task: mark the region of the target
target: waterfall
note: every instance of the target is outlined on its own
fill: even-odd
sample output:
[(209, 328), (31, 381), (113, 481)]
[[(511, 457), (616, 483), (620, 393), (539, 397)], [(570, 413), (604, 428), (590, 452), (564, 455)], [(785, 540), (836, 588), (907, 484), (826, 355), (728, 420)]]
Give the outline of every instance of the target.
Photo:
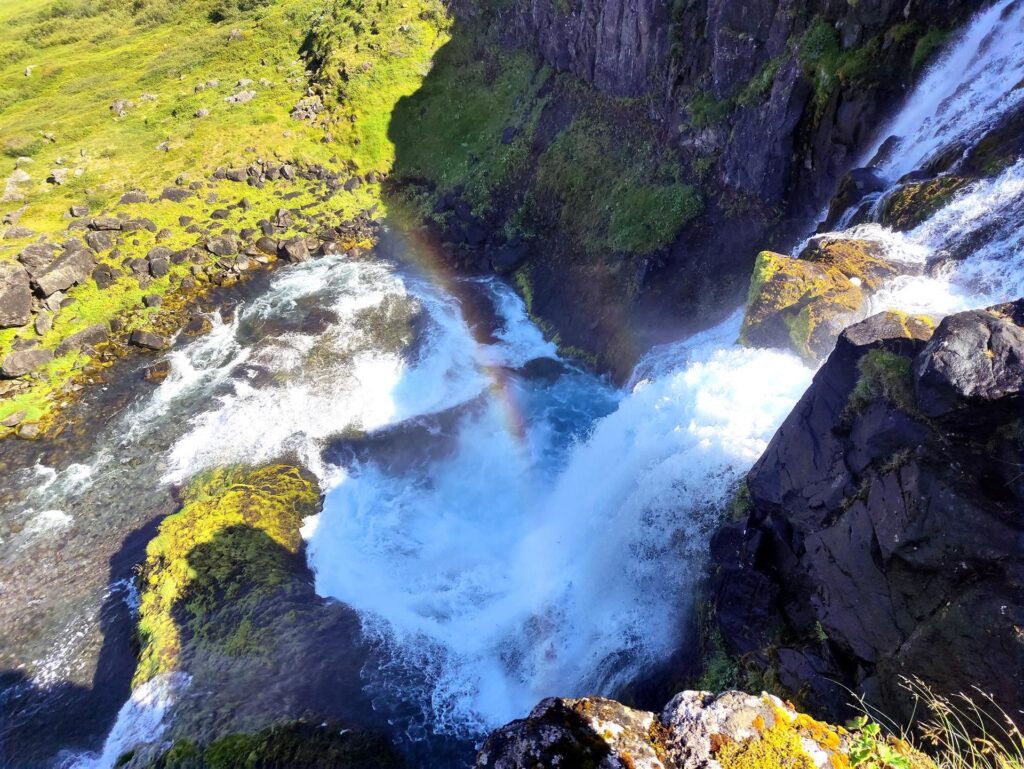
[[(296, 456), (319, 475), (325, 494), (323, 512), (303, 527), (317, 590), (357, 609), (376, 652), (363, 675), (366, 689), (410, 744), (456, 738), (469, 748), (485, 731), (527, 713), (539, 698), (551, 695), (608, 694), (673, 654), (713, 530), (730, 495), (808, 385), (814, 372), (790, 353), (736, 346), (742, 311), (702, 335), (648, 352), (622, 391), (556, 355), (511, 289), (496, 281), (475, 282), (494, 308), (494, 332), (482, 340), (466, 307), (445, 288), (395, 264), (329, 259), (284, 270), (264, 294), (172, 357), (172, 374), (131, 416), (129, 440), (140, 441), (154, 423), (174, 423), (173, 439), (158, 465), (167, 482), (182, 482), (206, 466)], [(889, 308), (940, 315), (1013, 298), (1024, 292), (1024, 159), (966, 187), (927, 221), (905, 234), (868, 223), (832, 235), (875, 240), (894, 262), (918, 264), (920, 273), (894, 279), (871, 299), (871, 312)], [(1024, 97), (1024, 2), (1003, 0), (975, 18), (932, 68), (871, 149), (872, 157), (891, 134), (899, 137), (879, 167), (893, 182), (951, 147), (968, 147)], [(161, 736), (170, 696), (145, 690), (124, 707), (102, 756), (81, 759), (88, 768), (110, 766), (117, 750)], [(42, 516), (41, 527), (75, 526), (53, 511)]]

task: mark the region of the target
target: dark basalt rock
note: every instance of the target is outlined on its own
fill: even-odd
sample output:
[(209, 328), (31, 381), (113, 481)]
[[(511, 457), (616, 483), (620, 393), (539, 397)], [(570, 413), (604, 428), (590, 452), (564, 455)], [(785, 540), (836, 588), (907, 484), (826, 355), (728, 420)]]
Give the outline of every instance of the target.
[(30, 277), (28, 272), (20, 263), (0, 263), (0, 329), (25, 325), (31, 318), (32, 295), (30, 285)]
[(39, 275), (34, 277), (34, 284), (44, 297), (48, 297), (58, 291), (62, 291), (84, 280), (90, 275), (95, 264), (95, 259), (90, 251), (80, 248), (65, 251)]
[[(911, 705), (898, 677), (913, 674), (946, 694), (980, 687), (1011, 713), (1018, 713), (1024, 701), (1016, 676), (1024, 646), (1018, 630), (1024, 610), (1024, 519), (1024, 426), (1024, 299), (1011, 304), (950, 316), (933, 332), (924, 322), (895, 313), (878, 315), (849, 328), (747, 478), (752, 505), (748, 517), (719, 531), (713, 539), (711, 594), (723, 638), (732, 654), (761, 654), (777, 663), (780, 677), (806, 689), (804, 693), (821, 712), (840, 713), (849, 697), (829, 679), (869, 693), (893, 716), (909, 717)], [(786, 655), (777, 649), (785, 638)]]

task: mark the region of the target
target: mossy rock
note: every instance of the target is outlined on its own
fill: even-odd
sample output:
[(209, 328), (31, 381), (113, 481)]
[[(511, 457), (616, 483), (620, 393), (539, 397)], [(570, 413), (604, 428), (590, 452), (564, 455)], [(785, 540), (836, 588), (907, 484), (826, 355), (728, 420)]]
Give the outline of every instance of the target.
[(386, 738), (375, 733), (346, 729), (336, 724), (315, 724), (293, 722), (273, 725), (254, 733), (230, 734), (202, 748), (187, 740), (180, 740), (147, 765), (146, 769), (278, 769), (285, 766), (291, 769), (392, 769), (404, 765)]
[[(302, 544), (300, 528), (303, 519), (317, 511), (320, 492), (315, 482), (290, 465), (272, 465), (264, 467), (220, 469), (203, 474), (184, 490), (182, 510), (166, 519), (149, 545), (140, 581), (141, 604), (138, 631), (141, 649), (134, 685), (141, 684), (156, 674), (176, 669), (182, 641), (182, 618), (175, 613), (185, 611), (184, 622), (194, 634), (202, 625), (202, 617), (222, 604), (236, 604), (244, 598), (258, 600), (258, 592), (286, 583), (292, 570), (290, 559), (298, 558)], [(250, 624), (240, 623), (223, 641), (225, 653), (235, 653), (255, 643)]]
[(881, 219), (882, 224), (897, 231), (905, 231), (913, 229), (925, 221), (950, 201), (956, 193), (965, 187), (971, 180), (963, 177), (955, 176), (945, 176), (927, 181), (906, 184), (886, 199)]
[(867, 241), (817, 239), (796, 259), (766, 251), (757, 256), (740, 337), (740, 343), (750, 346), (791, 349), (809, 361), (818, 361), (830, 352), (838, 335), (846, 325), (856, 320), (868, 296), (879, 288), (885, 279), (897, 275), (897, 270), (882, 259), (878, 245)]

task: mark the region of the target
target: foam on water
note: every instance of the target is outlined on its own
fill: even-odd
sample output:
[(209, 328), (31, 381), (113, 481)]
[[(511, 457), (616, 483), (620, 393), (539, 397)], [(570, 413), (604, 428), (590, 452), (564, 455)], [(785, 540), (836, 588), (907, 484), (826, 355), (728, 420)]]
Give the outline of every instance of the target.
[[(329, 494), (308, 551), (320, 591), (345, 601), (363, 613), (368, 630), (383, 642), (389, 662), (366, 673), (370, 687), (398, 699), (415, 690), (425, 709), (416, 726), (470, 737), (525, 713), (544, 695), (610, 691), (670, 654), (680, 640), (674, 616), (684, 609), (701, 566), (708, 535), (727, 496), (808, 383), (812, 372), (790, 354), (719, 346), (720, 338), (736, 339), (738, 315), (699, 343), (675, 347), (676, 370), (637, 385), (608, 417), (581, 414), (571, 440), (549, 433), (550, 419), (528, 420), (526, 441), (519, 441), (503, 427), (501, 404), (491, 401), (459, 422), (455, 453), (427, 463), (416, 477), (393, 476), (372, 464), (357, 468)], [(535, 416), (556, 404), (593, 401), (600, 385), (588, 376), (548, 384), (518, 383)]]
[(183, 690), (187, 688), (191, 680), (187, 674), (179, 672), (159, 674), (135, 689), (130, 698), (120, 710), (113, 727), (100, 753), (73, 756), (63, 763), (62, 769), (112, 769), (120, 756), (130, 749), (158, 742), (167, 727), (166, 716), (171, 706)]

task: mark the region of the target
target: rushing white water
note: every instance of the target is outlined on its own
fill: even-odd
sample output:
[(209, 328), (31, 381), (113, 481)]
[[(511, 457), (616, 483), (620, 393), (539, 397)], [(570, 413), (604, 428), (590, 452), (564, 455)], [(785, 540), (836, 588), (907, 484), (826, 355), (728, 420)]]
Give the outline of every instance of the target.
[(180, 672), (160, 674), (135, 689), (130, 698), (120, 710), (113, 727), (100, 753), (96, 755), (79, 755), (71, 757), (62, 765), (62, 769), (112, 769), (120, 757), (128, 750), (157, 742), (163, 734), (167, 726), (166, 717), (171, 706), (183, 690), (187, 688), (191, 680), (188, 675)]
[(1019, 105), (1024, 98), (1024, 89), (1018, 86), (1024, 78), (1024, 4), (1017, 0), (1001, 0), (973, 19), (920, 82), (906, 105), (877, 137), (877, 144), (865, 157), (869, 160), (891, 135), (900, 139), (879, 166), (880, 170), (894, 180), (923, 166), (929, 159), (951, 147), (966, 147), (974, 143), (998, 116)]
[(684, 611), (703, 562), (707, 536), (738, 477), (750, 466), (810, 379), (811, 371), (787, 353), (733, 348), (739, 314), (699, 343), (673, 348), (674, 369), (636, 384), (611, 415), (597, 421), (585, 439), (567, 442), (550, 432), (546, 411), (595, 396), (593, 380), (579, 375), (532, 393), (528, 382), (513, 397), (516, 409), (527, 403), (527, 432), (521, 441), (505, 425), (507, 402), (497, 398), (462, 419), (455, 431), (457, 448), (451, 455), (426, 461), (415, 476), (393, 475), (371, 463), (356, 469), (329, 493), (309, 547), (318, 589), (359, 609), (395, 659), (391, 668), (366, 672), (370, 687), (409, 697), (410, 670), (427, 671), (421, 683), (424, 721), (436, 730), (472, 735), (526, 713), (541, 696), (613, 690), (648, 666), (668, 657), (680, 640), (677, 618)]

